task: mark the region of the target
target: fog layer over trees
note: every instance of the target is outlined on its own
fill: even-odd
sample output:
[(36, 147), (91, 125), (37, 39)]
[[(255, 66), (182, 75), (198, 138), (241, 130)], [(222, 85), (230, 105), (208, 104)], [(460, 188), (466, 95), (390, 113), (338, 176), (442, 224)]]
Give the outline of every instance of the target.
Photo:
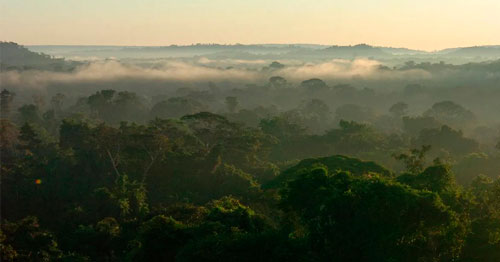
[(1, 115), (1, 218), (0, 245), (3, 261), (496, 261), (500, 258), (500, 49), (496, 46), (449, 49), (435, 52), (363, 45), (347, 46), (291, 45), (204, 45), (157, 47), (77, 47), (37, 46), (25, 48), (14, 43), (2, 42), (0, 55)]

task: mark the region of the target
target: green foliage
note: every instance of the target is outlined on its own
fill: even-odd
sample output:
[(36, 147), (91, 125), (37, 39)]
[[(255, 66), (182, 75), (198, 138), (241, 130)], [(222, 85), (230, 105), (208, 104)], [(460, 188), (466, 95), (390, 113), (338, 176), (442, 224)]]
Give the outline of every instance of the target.
[(301, 87), (306, 88), (312, 91), (316, 91), (327, 88), (327, 87), (326, 83), (322, 80), (320, 79), (314, 78), (312, 79), (306, 80), (302, 82), (301, 83)]
[(231, 96), (227, 96), (225, 100), (226, 106), (229, 112), (234, 113), (239, 103), (237, 97)]
[(301, 161), (296, 165), (287, 169), (274, 180), (265, 186), (273, 188), (285, 185), (288, 181), (292, 181), (304, 172), (316, 166), (323, 166), (331, 172), (346, 171), (358, 176), (368, 175), (374, 173), (389, 177), (393, 176), (392, 172), (385, 168), (373, 162), (367, 161), (362, 161), (358, 159), (340, 155), (338, 155), (329, 157), (305, 159)]
[(282, 204), (291, 212), (296, 212), (307, 229), (307, 236), (315, 252), (325, 258), (343, 261), (450, 261), (459, 257), (464, 235), (459, 226), (460, 222), (457, 214), (448, 208), (435, 193), (413, 189), (392, 180), (375, 175), (368, 177), (356, 177), (343, 171), (329, 176), (327, 168), (316, 168), (302, 174), (296, 180), (289, 182), (286, 188), (282, 190)]
[(439, 121), (448, 125), (456, 127), (461, 128), (475, 124), (476, 118), (474, 114), (460, 105), (455, 103), (452, 101), (443, 101), (434, 104), (430, 109), (424, 112), (424, 116), (428, 116), (433, 117)]
[(266, 134), (269, 134), (281, 140), (285, 140), (287, 141), (305, 135), (305, 129), (297, 124), (293, 122), (289, 119), (285, 117), (275, 117), (271, 119), (262, 119), (259, 126)]
[[(1, 119), (1, 191), (3, 219), (0, 234), (1, 261), (377, 261), (495, 261), (499, 259), (500, 211), (500, 183), (494, 179), (498, 174), (498, 157), (491, 147), (482, 147), (459, 131), (441, 125), (433, 117), (449, 122), (450, 113), (437, 105), (427, 117), (403, 117), (404, 132), (400, 132), (398, 118), (406, 114), (407, 104), (395, 104), (390, 111), (393, 115), (380, 116), (366, 106), (349, 104), (337, 108), (337, 116), (358, 122), (341, 120), (335, 129), (330, 107), (334, 102), (319, 99), (324, 92), (333, 92), (340, 96), (373, 96), (373, 90), (359, 90), (349, 85), (338, 85), (330, 89), (320, 80), (310, 80), (303, 84), (316, 95), (302, 97), (297, 107), (280, 112), (275, 105), (237, 109), (236, 97), (243, 97), (240, 90), (231, 90), (226, 97), (221, 88), (211, 85), (212, 97), (204, 91), (178, 90), (182, 97), (163, 96), (152, 99), (159, 102), (149, 111), (143, 97), (131, 92), (104, 90), (80, 99), (75, 106), (63, 109), (64, 95), (56, 94), (51, 101), (50, 109), (42, 113), (43, 98), (35, 96), (35, 104), (22, 107), (15, 121)], [(284, 79), (271, 78), (271, 83), (258, 89), (286, 99), (288, 91), (309, 94), (308, 90), (280, 89), (289, 85)], [(229, 112), (223, 116), (203, 111), (204, 106), (197, 102), (200, 98), (215, 99), (221, 108), (226, 100)], [(452, 168), (438, 161), (426, 168), (425, 156), (428, 150), (433, 157), (445, 154)], [(397, 159), (403, 161), (408, 171), (396, 177), (394, 172), (381, 165), (396, 166)], [(425, 146), (390, 158), (408, 147), (432, 144), (434, 151)], [(459, 182), (472, 185), (466, 189), (456, 185), (455, 172)], [(5, 102), (13, 102), (9, 93), (3, 93)]]
[(396, 178), (398, 181), (404, 184), (410, 185), (413, 188), (421, 190), (426, 190), (434, 192), (440, 193), (454, 189), (456, 186), (455, 182), (454, 177), (450, 170), (448, 166), (442, 165), (436, 166), (431, 166), (427, 168), (422, 172), (418, 174), (404, 174)]
[(188, 98), (180, 97), (172, 97), (167, 100), (159, 102), (152, 107), (151, 112), (152, 117), (159, 118), (179, 118), (185, 115), (198, 113), (205, 110), (205, 106), (196, 100)]
[(431, 145), (435, 149), (441, 149), (446, 151), (454, 155), (463, 155), (478, 151), (478, 144), (475, 140), (468, 138), (464, 137), (462, 131), (457, 131), (445, 125), (438, 129), (425, 129), (421, 131), (418, 137), (415, 142), (418, 145)]
[(395, 117), (400, 118), (403, 116), (407, 114), (408, 106), (409, 105), (403, 102), (399, 102), (395, 104), (394, 104), (389, 108), (389, 112)]
[(0, 234), (0, 246), (2, 254), (2, 261), (53, 261), (61, 257), (62, 253), (59, 249), (56, 241), (54, 237), (51, 233), (40, 228), (37, 217), (27, 217), (16, 222), (10, 222), (6, 221), (2, 222)]
[(442, 126), (442, 124), (434, 118), (429, 116), (423, 116), (413, 117), (405, 116), (402, 118), (403, 122), (403, 127), (404, 131), (411, 135), (418, 135), (421, 131), (425, 129), (429, 129), (438, 128)]
[(280, 76), (273, 76), (269, 78), (269, 83), (270, 87), (275, 88), (285, 88), (287, 85), (287, 80), (284, 78)]
[(42, 114), (37, 106), (33, 104), (28, 104), (30, 105), (24, 105), (18, 109), (19, 113), (19, 122), (22, 123), (30, 123), (41, 124), (43, 120), (42, 119)]
[(208, 213), (208, 208), (203, 206), (197, 206), (190, 203), (180, 203), (180, 202), (167, 206), (169, 207), (161, 208), (152, 211), (157, 212), (168, 216), (186, 225), (190, 225), (191, 226), (201, 224), (205, 220)]
[(394, 154), (393, 157), (396, 159), (401, 161), (405, 164), (407, 172), (411, 174), (417, 174), (423, 171), (424, 167), (426, 163), (425, 156), (427, 152), (431, 149), (431, 146), (422, 146), (421, 149), (411, 149), (409, 153), (410, 154), (403, 153), (398, 155)]
[(474, 198), (474, 203), (471, 214), (472, 223), (471, 228), (466, 240), (463, 255), (463, 261), (496, 261), (500, 259), (500, 211), (500, 179), (493, 180), (485, 176), (479, 176), (472, 181), (470, 191)]
[(217, 167), (211, 178), (211, 182), (214, 193), (212, 198), (217, 198), (223, 196), (232, 194), (237, 195), (248, 195), (253, 191), (258, 190), (258, 184), (254, 180), (252, 176), (236, 168), (236, 167), (225, 164), (221, 164), (221, 165)]
[(483, 174), (491, 178), (495, 178), (499, 175), (498, 170), (500, 170), (500, 157), (483, 153), (471, 153), (458, 160), (456, 164), (453, 167), (454, 173), (457, 174), (457, 181), (462, 184), (467, 185), (471, 183), (479, 174)]
[(138, 240), (140, 241), (134, 250), (133, 249), (129, 255), (132, 261), (174, 261), (176, 255), (180, 248), (187, 242), (188, 238), (187, 232), (184, 230), (185, 226), (177, 221), (170, 217), (160, 215), (154, 217), (142, 225), (139, 230)]
[(117, 178), (114, 184), (111, 188), (99, 188), (95, 189), (94, 194), (95, 202), (92, 202), (89, 210), (95, 209), (97, 214), (104, 216), (111, 216), (127, 218), (138, 218), (143, 217), (150, 211), (147, 203), (146, 190), (143, 185), (135, 181), (130, 181), (126, 175), (122, 175)]
[(102, 261), (117, 260), (117, 255), (119, 255), (120, 249), (120, 239), (122, 232), (122, 227), (116, 219), (112, 217), (107, 217), (92, 225), (79, 225), (77, 229), (71, 233), (70, 238), (67, 244), (74, 253), (64, 258), (67, 260), (73, 259), (77, 260), (85, 260), (86, 256), (98, 261)]
[(91, 110), (92, 114), (109, 123), (119, 123), (123, 121), (130, 120), (141, 123), (144, 119), (147, 113), (145, 105), (141, 98), (134, 93), (125, 91), (121, 92), (117, 92), (114, 90), (102, 90), (88, 97), (87, 103)]
[(307, 250), (302, 241), (291, 239), (285, 234), (278, 232), (265, 232), (256, 234), (239, 234), (208, 237), (199, 241), (192, 242), (182, 249), (176, 258), (176, 261), (249, 261), (312, 261), (311, 257), (308, 257)]
[[(369, 108), (353, 104), (346, 104), (337, 108), (335, 112), (335, 116), (336, 122), (345, 121), (354, 121), (362, 123), (367, 123), (372, 121), (376, 118), (374, 112)], [(339, 125), (342, 126), (342, 124)]]
[(263, 229), (265, 224), (261, 217), (257, 216), (253, 210), (248, 207), (243, 205), (240, 201), (232, 197), (223, 197), (223, 198), (209, 202), (208, 207), (209, 211), (207, 215), (206, 220), (213, 223), (220, 223), (224, 228), (222, 232), (257, 232)]
[(341, 120), (339, 124), (341, 129), (334, 129), (327, 132), (326, 136), (327, 142), (334, 148), (336, 152), (343, 154), (354, 154), (362, 152), (372, 152), (384, 147), (384, 136), (366, 124), (362, 124), (352, 121), (347, 121)]

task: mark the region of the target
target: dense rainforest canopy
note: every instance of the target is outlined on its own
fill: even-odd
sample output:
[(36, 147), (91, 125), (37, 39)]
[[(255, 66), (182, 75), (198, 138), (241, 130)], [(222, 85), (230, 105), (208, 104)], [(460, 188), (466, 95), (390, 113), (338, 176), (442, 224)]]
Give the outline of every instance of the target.
[[(2, 261), (322, 261), (445, 262), (500, 261), (500, 116), (499, 60), (460, 64), (421, 62), (433, 54), (424, 54), (420, 61), (399, 63), (405, 58), (371, 46), (334, 47), (312, 50), (302, 56), (300, 47), (265, 47), (290, 50), (297, 58), (314, 55), (317, 59), (340, 52), (376, 52), (397, 61), (398, 66), (390, 67), (369, 59), (298, 62), (284, 59), (275, 61), (240, 61), (226, 53), (211, 56), (187, 58), (165, 62), (158, 60), (117, 60), (75, 62), (35, 53), (13, 43), (0, 43), (10, 53), (1, 55), (0, 68), (1, 92), (0, 149), (1, 209), (0, 248)], [(203, 48), (222, 50), (224, 46), (169, 47), (164, 50)], [(250, 48), (234, 46), (229, 49)]]
[[(363, 122), (339, 120), (339, 126), (326, 129), (323, 133), (311, 133), (306, 130), (328, 116), (321, 101), (302, 105), (292, 113), (272, 114), (268, 112), (259, 118), (259, 109), (249, 112), (236, 111), (238, 100), (234, 97), (226, 97), (227, 110), (221, 114), (205, 112), (200, 104), (185, 98), (173, 98), (160, 102), (149, 110), (135, 93), (101, 90), (79, 101), (76, 105), (63, 108), (64, 94), (58, 94), (51, 98), (51, 105), (44, 113), (37, 104), (22, 105), (16, 112), (9, 107), (16, 95), (4, 89), (2, 93), (1, 151), (2, 155), (2, 224), (0, 234), (2, 261), (494, 261), (500, 259), (500, 182), (497, 178), (500, 154), (479, 152), (479, 143), (451, 127), (458, 118), (470, 118), (470, 112), (451, 102), (437, 103), (420, 117), (407, 117), (404, 112), (407, 105), (397, 104), (390, 108), (392, 125), (402, 125), (401, 133), (388, 134)], [(250, 123), (233, 122), (236, 113)], [(434, 158), (443, 150), (447, 152), (448, 159)], [(358, 159), (376, 159), (384, 165)]]

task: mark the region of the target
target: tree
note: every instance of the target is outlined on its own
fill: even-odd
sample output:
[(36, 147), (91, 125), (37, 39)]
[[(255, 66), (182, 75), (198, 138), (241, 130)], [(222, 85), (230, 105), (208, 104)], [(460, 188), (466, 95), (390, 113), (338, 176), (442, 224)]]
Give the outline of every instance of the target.
[(351, 261), (446, 261), (457, 259), (461, 250), (464, 234), (460, 227), (460, 221), (455, 212), (445, 205), (438, 194), (424, 190), (418, 190), (375, 174), (367, 177), (355, 177), (347, 172), (337, 172), (331, 176), (325, 167), (317, 167), (304, 172), (299, 178), (290, 182), (281, 192), (282, 200), (281, 205), (289, 212), (296, 214), (306, 229), (306, 235), (314, 253), (326, 260)]
[(479, 146), (478, 142), (472, 139), (464, 137), (462, 131), (452, 129), (448, 126), (444, 125), (440, 128), (436, 129), (425, 129), (421, 131), (418, 137), (415, 141), (415, 145), (431, 145), (435, 149), (439, 149), (444, 150), (452, 154), (452, 155), (461, 156), (477, 151)]
[(45, 96), (41, 94), (35, 94), (32, 96), (33, 102), (37, 107), (41, 109), (45, 108)]
[(235, 135), (241, 130), (241, 124), (233, 123), (229, 121), (224, 117), (219, 115), (207, 112), (202, 112), (195, 114), (191, 115), (187, 115), (181, 118), (193, 131), (196, 137), (198, 137), (204, 144), (208, 151), (212, 150), (218, 143), (226, 141), (226, 139)]
[(35, 150), (39, 147), (40, 147), (43, 141), (37, 129), (33, 124), (29, 123), (25, 123), (21, 128), (20, 130), (19, 137), (18, 137), (21, 142), (20, 145), (21, 149), (34, 151)]
[(186, 226), (172, 218), (162, 215), (158, 215), (145, 222), (139, 229), (138, 236), (138, 242), (134, 240), (135, 246), (128, 255), (133, 261), (175, 261), (175, 256), (182, 246), (189, 240), (189, 236), (185, 229)]
[(471, 219), (472, 221), (469, 233), (466, 240), (462, 258), (465, 261), (496, 261), (500, 259), (500, 240), (499, 236), (500, 224), (500, 179), (493, 180), (487, 176), (480, 175), (473, 180), (469, 189), (474, 198), (474, 203), (471, 208)]
[(1, 118), (8, 118), (12, 109), (12, 103), (14, 99), (15, 95), (15, 93), (10, 92), (6, 89), (3, 89), (1, 93), (0, 94), (0, 104)]
[(330, 114), (330, 110), (328, 106), (323, 100), (317, 99), (313, 99), (308, 102), (304, 104), (300, 107), (300, 111), (304, 114), (306, 118), (318, 118), (321, 122), (325, 122), (329, 116)]
[(259, 126), (264, 133), (272, 135), (281, 140), (283, 140), (283, 142), (293, 140), (294, 138), (298, 138), (306, 134), (306, 129), (293, 121), (287, 117), (279, 116), (271, 118), (265, 118), (261, 120)]
[(225, 98), (225, 102), (227, 109), (230, 113), (234, 113), (239, 103), (238, 100), (238, 98), (233, 96), (229, 96)]
[(304, 149), (308, 130), (298, 122), (296, 118), (286, 114), (270, 118), (265, 118), (261, 119), (259, 126), (263, 133), (268, 135), (274, 138), (272, 144), (276, 144), (270, 149), (270, 158), (276, 160), (283, 161), (297, 158), (297, 154), (304, 153), (296, 149), (300, 148)]
[(132, 92), (122, 91), (117, 94), (113, 102), (116, 112), (112, 121), (118, 123), (124, 121), (131, 121), (137, 123), (144, 123), (147, 113), (147, 109), (144, 102), (142, 98), (137, 95), (137, 94)]
[(342, 120), (348, 121), (365, 122), (363, 123), (369, 122), (367, 123), (373, 122), (376, 117), (374, 112), (372, 109), (353, 104), (346, 104), (339, 107), (335, 110), (335, 121), (338, 122)]
[(297, 164), (285, 170), (271, 182), (265, 185), (266, 188), (278, 188), (286, 185), (286, 183), (293, 181), (300, 177), (304, 172), (308, 172), (316, 167), (323, 167), (327, 170), (329, 175), (333, 175), (337, 171), (343, 171), (348, 172), (354, 176), (369, 176), (376, 173), (384, 177), (392, 177), (393, 173), (389, 170), (371, 161), (363, 161), (355, 158), (339, 155), (335, 155), (328, 157), (303, 159)]
[(61, 258), (62, 252), (59, 250), (58, 245), (53, 234), (41, 228), (36, 217), (30, 216), (15, 222), (3, 221), (1, 226), (0, 235), (0, 245), (2, 253), (2, 261), (53, 261)]
[(28, 104), (30, 105), (24, 105), (18, 109), (19, 115), (19, 122), (23, 124), (26, 123), (31, 123), (41, 125), (43, 121), (41, 113), (38, 107), (32, 104)]
[[(120, 244), (120, 241), (123, 236), (122, 233), (122, 227), (116, 219), (112, 217), (107, 217), (98, 221), (97, 223), (88, 225), (79, 225), (70, 236), (71, 250), (80, 254), (84, 254), (91, 258), (94, 261), (116, 261), (122, 252)], [(73, 255), (63, 260), (76, 261), (90, 261), (87, 259)]]
[(276, 61), (273, 61), (269, 66), (269, 68), (274, 70), (279, 69), (281, 69), (285, 67), (286, 66)]
[(58, 93), (51, 98), (51, 102), (52, 108), (57, 115), (58, 115), (62, 112), (62, 108), (64, 101), (65, 97), (66, 96), (60, 93)]
[(93, 114), (96, 115), (104, 120), (109, 120), (112, 116), (112, 109), (111, 111), (112, 100), (116, 92), (117, 91), (113, 90), (109, 89), (110, 90), (102, 90), (88, 97), (87, 102)]
[(407, 172), (408, 172), (412, 174), (417, 174), (423, 171), (426, 163), (425, 156), (427, 152), (431, 149), (431, 146), (427, 145), (423, 145), (420, 149), (411, 149), (409, 153), (410, 154), (403, 153), (398, 155), (396, 154), (393, 155), (394, 158), (401, 161), (405, 164)]
[(205, 178), (199, 178), (199, 183), (208, 187), (203, 191), (201, 193), (206, 196), (207, 200), (220, 198), (229, 195), (241, 197), (247, 197), (258, 191), (258, 185), (252, 176), (233, 166), (223, 163), (216, 166), (209, 176), (205, 174)]
[(393, 114), (394, 117), (399, 118), (407, 114), (408, 106), (409, 105), (403, 102), (398, 102), (390, 107), (389, 110), (390, 113)]
[(269, 78), (269, 86), (276, 89), (283, 88), (287, 86), (287, 80), (284, 78), (280, 76), (273, 76)]
[(327, 87), (326, 83), (322, 80), (320, 79), (315, 78), (307, 80), (306, 80), (300, 83), (301, 87), (305, 88), (312, 91), (315, 91), (327, 88)]
[(472, 125), (476, 122), (476, 118), (474, 114), (460, 105), (455, 103), (451, 101), (443, 101), (434, 104), (431, 109), (427, 110), (423, 115), (433, 117), (441, 122), (451, 126), (462, 128)]
[(206, 112), (196, 114), (184, 116), (182, 119), (191, 129), (202, 144), (202, 148), (207, 154), (207, 164), (212, 167), (208, 170), (212, 170), (221, 161), (234, 165), (237, 165), (247, 172), (251, 171), (255, 168), (260, 168), (262, 163), (260, 157), (268, 152), (268, 146), (274, 142), (272, 138), (259, 130), (244, 127), (240, 124), (231, 122), (222, 116)]
[(442, 200), (446, 202), (451, 201), (455, 201), (452, 196), (448, 195), (449, 192), (454, 192), (451, 194), (461, 194), (456, 185), (455, 178), (450, 169), (450, 167), (442, 164), (437, 164), (426, 168), (418, 173), (407, 173), (400, 176), (396, 178), (400, 183), (406, 184), (416, 189), (421, 190), (426, 190), (440, 194), (444, 199)]
[(383, 134), (380, 133), (367, 124), (363, 124), (352, 121), (341, 120), (339, 123), (340, 127), (339, 129), (328, 130), (324, 137), (324, 143), (328, 144), (336, 153), (343, 154), (356, 154), (362, 152), (372, 152), (385, 147)]
[(18, 149), (17, 147), (19, 143), (18, 137), (19, 133), (18, 129), (12, 122), (7, 119), (0, 119), (0, 162), (2, 163), (0, 172), (5, 172), (9, 168), (13, 166), (17, 159)]
[(206, 222), (218, 223), (223, 226), (219, 228), (219, 233), (228, 233), (236, 231), (245, 232), (259, 232), (267, 227), (262, 217), (257, 214), (249, 207), (243, 204), (237, 199), (231, 196), (228, 196), (213, 200), (207, 205), (209, 211), (206, 218)]
[(165, 101), (162, 101), (154, 105), (150, 113), (153, 118), (164, 118), (162, 119), (171, 118), (179, 118), (185, 115), (193, 114), (198, 113), (204, 111), (205, 106), (196, 100), (183, 97), (172, 97)]
[(308, 101), (303, 101), (301, 105), (297, 108), (283, 113), (283, 115), (308, 128), (308, 130), (316, 134), (320, 134), (322, 133), (331, 126), (331, 122), (330, 115), (331, 117), (330, 109), (326, 103), (322, 100), (318, 99), (313, 99)]
[(243, 262), (264, 261), (268, 262), (279, 261), (313, 261), (303, 240), (291, 237), (289, 237), (285, 232), (268, 231), (259, 233), (243, 234), (239, 233), (227, 235), (219, 235), (209, 236), (200, 240), (189, 242), (179, 253), (176, 258), (176, 261), (186, 262), (205, 261), (217, 262), (218, 261), (239, 261)]
[(409, 134), (414, 136), (419, 134), (421, 130), (434, 128), (438, 128), (442, 126), (442, 124), (433, 117), (424, 117), (420, 116), (414, 117), (404, 116), (403, 119), (403, 128), (405, 132)]
[(91, 202), (92, 206), (89, 206), (89, 210), (95, 210), (93, 213), (102, 217), (106, 217), (111, 216), (121, 218), (141, 218), (148, 214), (149, 210), (146, 197), (146, 190), (143, 184), (134, 181), (130, 181), (127, 175), (120, 175), (115, 181), (114, 185), (110, 188), (104, 187), (95, 189), (94, 194), (95, 202)]
[(238, 122), (243, 123), (247, 126), (252, 127), (257, 127), (262, 119), (270, 117), (277, 115), (278, 110), (276, 106), (272, 106), (266, 107), (261, 106), (251, 109), (240, 109), (237, 113), (231, 114), (226, 115), (228, 119), (234, 122)]

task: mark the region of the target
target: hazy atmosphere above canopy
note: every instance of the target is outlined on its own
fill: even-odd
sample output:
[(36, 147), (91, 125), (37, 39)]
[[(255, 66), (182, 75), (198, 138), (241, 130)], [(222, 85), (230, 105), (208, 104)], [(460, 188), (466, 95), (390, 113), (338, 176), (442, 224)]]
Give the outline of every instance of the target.
[(434, 50), (450, 47), (499, 44), (500, 40), (500, 18), (500, 0), (479, 0), (475, 1), (453, 0), (432, 1), (428, 0), (415, 1), (381, 0), (345, 0), (335, 1), (317, 0), (313, 2), (303, 0), (241, 1), (219, 0), (191, 0), (187, 1), (173, 0), (89, 0), (85, 1), (65, 0), (23, 1), (15, 0), (0, 0), (0, 40), (16, 42), (27, 45), (47, 44), (70, 45), (160, 45), (201, 43), (242, 44), (261, 43), (305, 43), (346, 45), (364, 43), (380, 46), (393, 46), (427, 50)]

